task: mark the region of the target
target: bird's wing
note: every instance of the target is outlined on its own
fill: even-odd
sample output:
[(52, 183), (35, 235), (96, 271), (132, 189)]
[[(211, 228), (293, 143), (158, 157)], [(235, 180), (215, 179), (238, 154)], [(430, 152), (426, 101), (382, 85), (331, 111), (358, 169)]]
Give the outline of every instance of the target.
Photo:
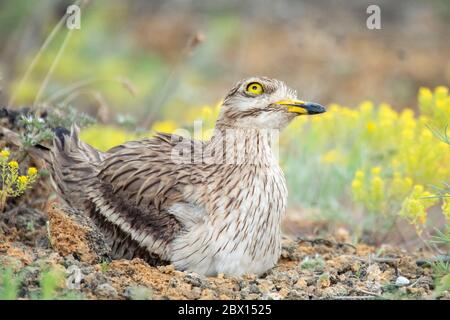
[[(173, 161), (173, 148), (182, 139), (178, 136), (162, 134), (158, 134), (155, 138), (138, 141), (128, 142), (108, 151), (100, 166), (96, 181), (91, 187), (90, 208), (91, 216), (96, 217), (113, 240), (113, 250), (116, 256), (131, 258), (135, 256), (142, 256), (151, 262), (157, 256), (163, 260), (169, 260), (168, 245), (184, 226), (184, 222), (191, 224), (194, 219), (188, 212), (177, 214), (176, 207), (187, 202), (183, 195), (183, 188), (195, 182), (192, 178), (192, 170), (188, 170), (187, 165)], [(199, 208), (191, 211), (198, 214)]]

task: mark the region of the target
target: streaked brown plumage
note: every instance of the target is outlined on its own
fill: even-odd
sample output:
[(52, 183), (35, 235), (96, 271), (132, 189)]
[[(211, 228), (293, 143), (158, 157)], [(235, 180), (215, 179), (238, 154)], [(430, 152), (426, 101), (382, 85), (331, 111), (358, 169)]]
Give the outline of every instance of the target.
[(296, 93), (279, 80), (255, 77), (240, 82), (232, 89), (224, 100), (213, 138), (209, 142), (195, 141), (168, 134), (157, 134), (154, 138), (128, 142), (103, 153), (80, 141), (74, 128), (70, 134), (55, 140), (50, 159), (55, 187), (59, 193), (71, 206), (84, 210), (100, 227), (110, 240), (114, 256), (127, 258), (142, 257), (152, 264), (173, 263), (177, 269), (190, 270), (209, 275), (220, 273), (236, 275), (247, 273), (262, 273), (276, 264), (281, 250), (280, 221), (286, 206), (287, 190), (284, 177), (271, 150), (273, 132), (282, 129), (297, 115), (325, 112), (322, 106), (296, 100)]

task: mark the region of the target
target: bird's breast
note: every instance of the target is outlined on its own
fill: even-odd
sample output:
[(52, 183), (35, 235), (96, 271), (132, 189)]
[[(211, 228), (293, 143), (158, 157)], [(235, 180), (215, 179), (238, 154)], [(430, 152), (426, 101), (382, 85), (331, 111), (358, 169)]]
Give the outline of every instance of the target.
[(205, 212), (205, 217), (198, 223), (174, 241), (173, 249), (174, 255), (173, 263), (183, 269), (187, 269), (206, 274), (226, 273), (224, 274), (262, 273), (276, 264), (281, 250), (281, 233), (280, 228), (281, 218), (286, 208), (287, 196), (287, 190), (284, 176), (280, 168), (275, 166), (244, 166), (228, 174), (224, 174), (222, 179), (212, 179), (212, 183), (206, 185), (203, 192)]

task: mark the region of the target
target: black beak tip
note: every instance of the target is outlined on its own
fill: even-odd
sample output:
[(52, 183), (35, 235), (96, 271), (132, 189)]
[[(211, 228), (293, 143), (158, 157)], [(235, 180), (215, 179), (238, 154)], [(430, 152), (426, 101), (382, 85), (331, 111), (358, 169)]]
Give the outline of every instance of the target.
[(323, 106), (319, 104), (315, 103), (307, 103), (306, 106), (306, 108), (308, 112), (308, 114), (312, 115), (316, 114), (320, 114), (326, 112), (326, 108)]

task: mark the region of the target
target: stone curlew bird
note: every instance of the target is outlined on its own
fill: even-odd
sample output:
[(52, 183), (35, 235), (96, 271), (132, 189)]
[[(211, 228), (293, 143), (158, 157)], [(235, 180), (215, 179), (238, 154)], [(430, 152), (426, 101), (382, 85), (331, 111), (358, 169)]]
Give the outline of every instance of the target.
[(295, 91), (286, 86), (282, 81), (261, 77), (252, 77), (236, 84), (224, 99), (212, 138), (208, 141), (196, 141), (169, 134), (158, 133), (154, 138), (128, 142), (103, 153), (78, 139), (76, 129), (72, 128), (70, 134), (58, 134), (50, 153), (50, 160), (53, 182), (61, 197), (74, 207), (85, 211), (95, 222), (109, 239), (114, 257), (125, 258), (141, 257), (153, 265), (171, 263), (178, 269), (192, 271), (206, 275), (224, 274), (239, 275), (246, 273), (260, 274), (275, 266), (281, 251), (281, 219), (286, 207), (287, 189), (283, 173), (272, 150), (273, 133), (284, 128), (298, 115), (325, 113), (323, 106), (298, 100)]

